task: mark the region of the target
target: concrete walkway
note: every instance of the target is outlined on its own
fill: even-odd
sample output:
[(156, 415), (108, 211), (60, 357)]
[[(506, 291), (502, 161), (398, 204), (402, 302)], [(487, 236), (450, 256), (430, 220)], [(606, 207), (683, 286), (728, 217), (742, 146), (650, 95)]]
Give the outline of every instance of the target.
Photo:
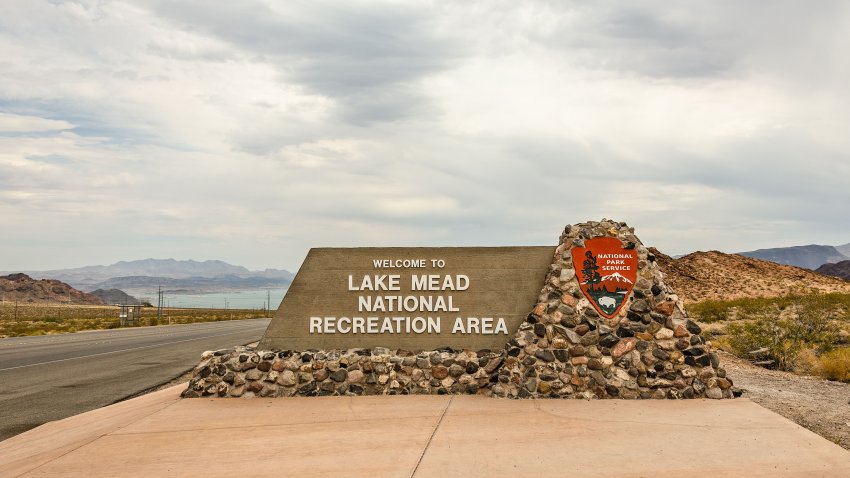
[(70, 476), (103, 477), (126, 476), (362, 476), (379, 477), (570, 476), (580, 477), (697, 476), (850, 476), (850, 452), (747, 400), (707, 401), (617, 401), (504, 400), (462, 396), (333, 397), (270, 399), (178, 399), (182, 385), (59, 421), (49, 423), (0, 443), (0, 476)]

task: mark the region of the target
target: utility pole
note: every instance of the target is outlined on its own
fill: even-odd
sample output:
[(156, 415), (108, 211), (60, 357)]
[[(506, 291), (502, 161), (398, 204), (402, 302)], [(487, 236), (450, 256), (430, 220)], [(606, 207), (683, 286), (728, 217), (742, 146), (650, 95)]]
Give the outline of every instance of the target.
[(267, 289), (267, 293), (266, 310), (266, 316), (269, 316), (270, 312), (270, 291), (271, 290)]
[(161, 285), (158, 288), (158, 299), (157, 322), (158, 325), (161, 322), (162, 318), (163, 295), (163, 294)]
[(16, 297), (15, 301), (14, 316), (16, 323), (18, 320), (18, 300)]

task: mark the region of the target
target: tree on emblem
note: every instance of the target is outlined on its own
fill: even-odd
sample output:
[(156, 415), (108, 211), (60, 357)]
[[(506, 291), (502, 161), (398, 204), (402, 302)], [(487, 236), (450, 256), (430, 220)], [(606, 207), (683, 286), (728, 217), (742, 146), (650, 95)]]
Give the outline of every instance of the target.
[(589, 292), (596, 292), (596, 284), (601, 283), (601, 276), (598, 271), (599, 269), (596, 258), (590, 250), (585, 253), (586, 258), (583, 263), (583, 267), (582, 272), (585, 278), (585, 282), (588, 286)]

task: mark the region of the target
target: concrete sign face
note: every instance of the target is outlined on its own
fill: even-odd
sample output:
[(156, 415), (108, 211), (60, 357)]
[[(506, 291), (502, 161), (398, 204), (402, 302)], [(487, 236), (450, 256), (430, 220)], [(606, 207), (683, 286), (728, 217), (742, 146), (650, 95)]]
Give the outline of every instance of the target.
[(633, 288), (637, 277), (638, 257), (635, 249), (624, 249), (620, 240), (614, 237), (597, 237), (584, 242), (586, 247), (573, 247), (572, 252), (572, 259), (581, 290), (600, 314), (609, 319), (615, 316), (626, 301)]
[(416, 351), (443, 348), (478, 350), (503, 348), (535, 304), (553, 256), (555, 247), (537, 247), (360, 248), (315, 248), (309, 252), (260, 343), (258, 348), (283, 350), (336, 349), (383, 347)]

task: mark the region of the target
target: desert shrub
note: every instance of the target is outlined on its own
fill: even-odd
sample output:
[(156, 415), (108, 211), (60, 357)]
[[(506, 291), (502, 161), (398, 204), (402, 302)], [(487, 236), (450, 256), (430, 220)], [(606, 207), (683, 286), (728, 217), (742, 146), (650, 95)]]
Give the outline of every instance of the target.
[(846, 321), (850, 321), (850, 294), (838, 293), (829, 293), (825, 294), (814, 291), (796, 290), (792, 293), (779, 297), (757, 298), (745, 298), (729, 300), (708, 300), (689, 305), (687, 310), (701, 322), (709, 323), (731, 319), (734, 314), (739, 318), (777, 312), (782, 312), (792, 308), (801, 306), (818, 310), (822, 313), (828, 314), (834, 319)]
[(707, 323), (711, 323), (728, 319), (730, 308), (728, 301), (707, 300), (689, 306), (688, 309), (689, 313), (697, 317), (702, 322)]
[(782, 310), (777, 305), (755, 315), (742, 314), (743, 320), (729, 324), (724, 342), (732, 352), (741, 357), (753, 359), (757, 364), (788, 371), (804, 371), (811, 367), (811, 355), (803, 351), (809, 350), (817, 355), (830, 351), (838, 336), (838, 328), (834, 322), (832, 315), (825, 310), (823, 302), (819, 300), (820, 296), (798, 297), (796, 302)]
[(845, 382), (850, 382), (850, 348), (840, 348), (824, 354), (820, 358), (817, 365), (814, 370), (816, 374), (826, 379)]

